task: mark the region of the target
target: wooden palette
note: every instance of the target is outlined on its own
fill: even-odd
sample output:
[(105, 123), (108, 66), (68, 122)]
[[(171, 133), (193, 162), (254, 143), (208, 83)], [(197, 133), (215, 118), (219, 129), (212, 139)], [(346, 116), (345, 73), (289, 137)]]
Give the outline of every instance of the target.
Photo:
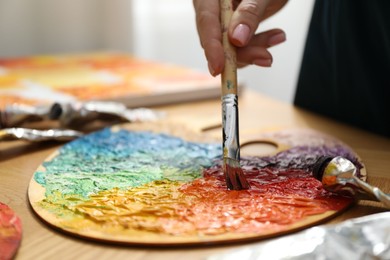
[[(122, 244), (150, 246), (177, 246), (223, 244), (268, 238), (296, 231), (317, 224), (335, 216), (353, 203), (352, 199), (334, 195), (322, 189), (321, 183), (311, 177), (312, 164), (322, 155), (347, 157), (359, 167), (361, 177), (365, 180), (365, 168), (358, 156), (347, 146), (334, 138), (309, 130), (286, 130), (274, 132), (242, 134), (242, 166), (251, 186), (249, 191), (227, 191), (221, 167), (221, 150), (219, 137), (211, 133), (193, 132), (180, 125), (162, 123), (144, 124), (129, 124), (93, 133), (66, 144), (43, 162), (36, 171), (31, 180), (28, 193), (32, 208), (41, 219), (56, 228), (70, 234), (90, 239)], [(256, 143), (269, 144), (275, 147), (273, 153), (256, 155), (256, 149), (246, 149)], [(251, 150), (251, 156), (245, 156), (246, 150)]]

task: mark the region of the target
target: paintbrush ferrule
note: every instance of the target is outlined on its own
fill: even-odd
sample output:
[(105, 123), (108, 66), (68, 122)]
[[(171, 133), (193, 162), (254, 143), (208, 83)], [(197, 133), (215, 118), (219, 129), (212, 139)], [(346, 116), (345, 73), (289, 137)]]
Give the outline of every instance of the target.
[(233, 94), (227, 94), (222, 97), (222, 108), (223, 142), (223, 157), (233, 159), (238, 161), (240, 160), (239, 137), (239, 133), (238, 110), (238, 101), (237, 95)]

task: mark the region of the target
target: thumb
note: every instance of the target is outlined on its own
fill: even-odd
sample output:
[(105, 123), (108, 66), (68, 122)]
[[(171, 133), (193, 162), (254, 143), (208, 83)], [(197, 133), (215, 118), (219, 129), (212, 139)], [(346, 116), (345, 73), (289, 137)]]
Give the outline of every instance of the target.
[(235, 45), (239, 47), (246, 46), (254, 34), (262, 18), (266, 8), (268, 1), (260, 0), (242, 0), (238, 5), (234, 12), (230, 23), (229, 30), (229, 34), (231, 42)]

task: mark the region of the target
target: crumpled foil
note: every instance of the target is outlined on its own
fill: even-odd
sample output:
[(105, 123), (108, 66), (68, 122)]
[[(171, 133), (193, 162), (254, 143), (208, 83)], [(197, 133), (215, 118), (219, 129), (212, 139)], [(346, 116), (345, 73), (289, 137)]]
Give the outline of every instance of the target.
[(5, 129), (0, 129), (0, 141), (19, 140), (25, 140), (35, 142), (47, 141), (51, 140), (64, 141), (69, 141), (82, 136), (84, 134), (81, 132), (68, 129), (62, 130), (64, 129), (54, 129), (42, 130), (22, 128), (7, 128)]
[(297, 259), (302, 260), (326, 260), (343, 259), (347, 260), (386, 259), (390, 259), (390, 212), (385, 212), (349, 220), (338, 224), (332, 225), (314, 227), (298, 233), (240, 249), (220, 254), (210, 256), (207, 260), (235, 260), (286, 259), (293, 260)]

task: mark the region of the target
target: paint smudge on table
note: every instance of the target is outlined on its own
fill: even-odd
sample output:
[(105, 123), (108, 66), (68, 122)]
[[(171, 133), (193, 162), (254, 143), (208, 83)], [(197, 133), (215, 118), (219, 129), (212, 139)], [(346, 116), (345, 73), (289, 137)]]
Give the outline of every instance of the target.
[(336, 196), (324, 190), (320, 182), (311, 177), (311, 166), (320, 155), (344, 155), (352, 160), (357, 161), (352, 152), (343, 146), (326, 144), (318, 147), (303, 146), (280, 152), (274, 156), (242, 158), (241, 164), (251, 186), (251, 190), (237, 191), (227, 191), (220, 160), (222, 152), (220, 144), (189, 142), (173, 136), (148, 132), (136, 132), (124, 130), (116, 131), (106, 129), (81, 138), (63, 146), (56, 157), (44, 163), (45, 171), (37, 171), (34, 176), (35, 181), (46, 188), (45, 198), (39, 205), (62, 219), (61, 226), (74, 230), (96, 230), (113, 234), (122, 234), (132, 230), (138, 230), (177, 235), (214, 235), (228, 233), (262, 233), (285, 230), (290, 225), (309, 216), (326, 212), (330, 210), (340, 210), (346, 207), (353, 201), (349, 198)]
[(22, 227), (21, 220), (16, 215), (13, 210), (6, 205), (0, 202), (0, 259), (12, 259), (15, 255), (19, 247), (21, 241), (22, 235)]

